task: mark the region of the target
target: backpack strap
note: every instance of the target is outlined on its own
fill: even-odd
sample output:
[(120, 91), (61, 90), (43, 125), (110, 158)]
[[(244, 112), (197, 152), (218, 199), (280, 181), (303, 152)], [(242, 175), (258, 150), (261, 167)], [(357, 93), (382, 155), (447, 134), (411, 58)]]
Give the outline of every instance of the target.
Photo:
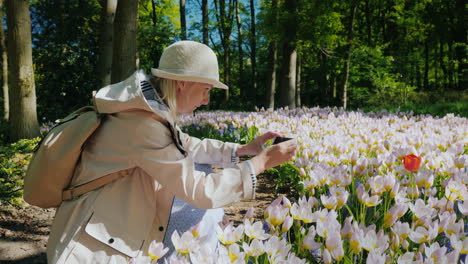
[[(105, 175), (94, 180), (86, 183), (68, 188), (63, 190), (62, 195), (62, 201), (66, 201), (73, 200), (84, 194), (97, 189), (106, 185), (107, 184), (127, 176), (133, 173), (136, 168), (132, 168)], [(167, 120), (158, 115), (154, 114), (153, 118), (167, 127), (170, 131), (174, 142), (181, 153), (185, 156), (186, 152), (181, 145), (180, 138), (175, 136), (176, 131), (175, 133), (174, 129)]]
[(127, 176), (131, 174), (136, 169), (134, 168), (132, 169), (123, 170), (118, 172), (109, 174), (89, 182), (76, 186), (69, 188), (64, 190), (62, 194), (62, 201), (66, 201), (73, 200), (84, 194), (97, 189), (107, 184), (116, 180)]

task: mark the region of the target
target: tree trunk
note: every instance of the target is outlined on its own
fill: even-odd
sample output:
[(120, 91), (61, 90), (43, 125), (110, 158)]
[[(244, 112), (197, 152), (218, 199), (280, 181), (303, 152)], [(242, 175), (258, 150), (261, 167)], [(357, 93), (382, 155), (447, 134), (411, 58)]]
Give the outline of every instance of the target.
[(297, 54), (296, 47), (295, 43), (288, 42), (286, 41), (283, 45), (282, 75), (280, 90), (281, 95), (280, 102), (281, 106), (287, 106), (290, 108), (296, 107), (296, 102), (295, 98), (296, 92), (296, 66)]
[(448, 48), (447, 57), (448, 55), (448, 75), (449, 89), (454, 89), (455, 86), (454, 81), (454, 72), (453, 53), (454, 55), (453, 49), (452, 40), (449, 39), (447, 42)]
[(296, 107), (300, 107), (301, 105), (301, 72), (302, 68), (301, 61), (301, 57), (299, 54), (297, 57), (297, 66), (296, 85), (296, 92), (295, 96), (296, 100)]
[(208, 35), (208, 0), (202, 0), (202, 23), (203, 39), (203, 43), (207, 45), (208, 45), (209, 38)]
[(128, 0), (119, 0), (117, 7), (114, 25), (114, 46), (113, 50), (112, 77), (111, 83), (116, 83), (125, 79), (135, 72), (137, 63), (136, 54), (136, 35), (137, 19), (138, 1)]
[(151, 0), (152, 6), (152, 16), (153, 26), (156, 26), (157, 25), (157, 21), (156, 8), (155, 0)]
[(434, 80), (433, 89), (437, 90), (439, 87), (440, 81), (439, 72), (439, 68), (437, 66), (437, 58), (438, 54), (437, 47), (437, 42), (435, 42), (434, 45), (434, 54), (433, 52), (434, 60)]
[(457, 75), (458, 84), (457, 86), (460, 91), (468, 89), (468, 71), (467, 44), (467, 33), (466, 24), (467, 20), (466, 11), (466, 0), (456, 0), (456, 8), (455, 15), (457, 18), (457, 23), (455, 26), (455, 41), (458, 45), (455, 46), (455, 55), (458, 62), (458, 68)]
[(97, 66), (97, 70), (99, 77), (101, 87), (108, 86), (111, 82), (112, 61), (113, 43), (113, 37), (114, 33), (113, 28), (114, 21), (117, 4), (117, 0), (106, 0), (103, 6), (101, 18), (101, 25), (99, 53), (98, 61)]
[(411, 86), (415, 86), (416, 81), (414, 80), (416, 80), (415, 75), (416, 77), (416, 65), (414, 64), (410, 66), (412, 67), (411, 68), (409, 76), (409, 83), (410, 81), (409, 85)]
[(421, 72), (420, 65), (418, 64), (416, 64), (416, 82), (417, 90), (420, 91), (421, 91), (423, 87), (421, 77)]
[(424, 87), (425, 91), (428, 91), (429, 89), (429, 46), (428, 41), (426, 38), (424, 45), (425, 62), (424, 69)]
[(28, 0), (6, 0), (8, 47), (8, 63), (10, 71), (11, 96), (10, 105), (10, 125), (9, 138), (12, 142), (24, 138), (33, 138), (39, 136), (39, 127), (36, 110), (36, 97), (32, 57), (31, 23), (30, 18)]
[(324, 51), (320, 49), (318, 52), (318, 58), (320, 65), (320, 70), (318, 74), (318, 82), (317, 80), (319, 91), (322, 91), (323, 97), (324, 98), (319, 99), (324, 105), (328, 105), (331, 101), (330, 98), (329, 85), (327, 76), (328, 72), (327, 61), (327, 56)]
[(371, 15), (371, 11), (369, 5), (369, 0), (365, 0), (365, 12), (367, 28), (367, 41), (369, 46), (372, 47), (372, 30)]
[(256, 34), (255, 9), (254, 0), (250, 0), (251, 22), (250, 46), (251, 48), (251, 72), (252, 84), (251, 95), (254, 100), (256, 98), (255, 97), (257, 89), (256, 66)]
[(353, 45), (353, 38), (354, 24), (357, 7), (357, 3), (355, 2), (354, 1), (351, 7), (351, 18), (348, 30), (348, 47), (347, 49), (345, 61), (343, 73), (342, 90), (343, 94), (342, 95), (342, 105), (345, 110), (347, 108), (348, 96), (347, 98), (348, 83), (350, 66), (351, 56)]
[(331, 78), (332, 91), (332, 95), (334, 104), (336, 105), (336, 104), (338, 100), (338, 96), (337, 79), (338, 77), (337, 76), (333, 76), (332, 80)]
[[(223, 48), (223, 75), (225, 83), (229, 83), (230, 77), (230, 44), (231, 46), (230, 37), (232, 32), (234, 9), (234, 5), (233, 0), (228, 1), (228, 10), (226, 13), (226, 0), (215, 0), (215, 9), (217, 9), (216, 15), (219, 26), (218, 25), (218, 30)], [(229, 101), (229, 90), (225, 90), (225, 102)]]
[[(395, 30), (393, 29), (392, 28), (392, 15), (394, 6), (393, 5), (391, 1), (387, 0), (383, 0), (378, 3), (379, 13), (378, 17), (380, 18), (381, 41), (379, 42), (376, 36), (375, 44), (376, 43), (387, 43), (391, 42), (393, 37), (391, 33)], [(386, 45), (388, 46), (384, 47), (383, 52), (385, 56), (389, 56), (391, 55), (391, 51), (390, 46)]]
[(283, 56), (281, 68), (282, 68), (281, 72), (280, 95), (281, 93), (280, 102), (281, 107), (287, 106), (291, 108), (295, 108), (296, 82), (296, 62), (297, 56), (296, 45), (296, 32), (297, 22), (296, 17), (297, 1), (295, 0), (285, 1), (284, 9), (288, 14), (287, 21), (284, 25), (283, 46), (282, 50), (283, 50), (282, 56)]
[(270, 108), (274, 109), (275, 105), (275, 101), (276, 81), (276, 75), (277, 53), (277, 42), (276, 40), (272, 40), (269, 47), (269, 56), (270, 60), (269, 65), (269, 71), (267, 87), (267, 104), (268, 108)]
[(443, 90), (447, 90), (448, 86), (448, 77), (447, 79), (448, 74), (446, 66), (444, 62), (444, 49), (445, 43), (444, 45), (443, 39), (440, 39), (439, 46), (439, 62), (441, 70), (442, 70), (441, 79)]
[(236, 20), (238, 35), (238, 43), (237, 41), (238, 46), (238, 50), (239, 76), (239, 80), (238, 84), (240, 91), (241, 98), (245, 98), (246, 94), (246, 89), (245, 85), (242, 84), (245, 83), (244, 74), (243, 56), (242, 43), (241, 19), (239, 11), (239, 0), (235, 0), (236, 10)]
[(2, 79), (3, 101), (4, 99), (3, 106), (3, 113), (4, 111), (3, 118), (6, 121), (10, 120), (9, 119), (9, 104), (8, 71), (8, 58), (6, 45), (5, 38), (5, 34), (3, 20), (3, 0), (0, 0), (0, 20), (1, 18), (0, 25), (0, 47), (2, 55)]
[[(383, 20), (383, 39), (384, 43), (392, 42), (394, 38), (393, 34), (395, 33), (395, 26), (393, 21), (392, 23), (392, 18), (391, 18), (393, 11), (394, 5), (393, 0), (386, 0), (385, 3), (386, 4), (382, 3), (383, 9), (384, 7)], [(390, 52), (390, 48), (386, 48), (385, 51), (387, 56)]]
[(181, 38), (182, 40), (186, 40), (187, 38), (186, 21), (185, 2), (185, 0), (180, 0), (180, 13), (181, 31)]
[[(276, 81), (276, 74), (277, 56), (278, 42), (276, 39), (272, 39), (269, 44), (268, 50), (269, 56), (269, 63), (267, 81), (267, 92), (266, 90), (267, 98), (267, 104), (268, 108), (274, 109), (275, 105)], [(278, 29), (277, 21), (278, 19), (278, 0), (271, 0), (271, 8), (274, 13), (274, 17), (272, 23), (272, 28)]]
[[(225, 66), (224, 71), (224, 81), (225, 83), (229, 83), (230, 77), (230, 60), (229, 51), (229, 47), (227, 47), (224, 52), (228, 54), (224, 54), (223, 61)], [(226, 90), (225, 91), (225, 97), (224, 99), (226, 103), (229, 99), (230, 98), (229, 89), (228, 89)]]

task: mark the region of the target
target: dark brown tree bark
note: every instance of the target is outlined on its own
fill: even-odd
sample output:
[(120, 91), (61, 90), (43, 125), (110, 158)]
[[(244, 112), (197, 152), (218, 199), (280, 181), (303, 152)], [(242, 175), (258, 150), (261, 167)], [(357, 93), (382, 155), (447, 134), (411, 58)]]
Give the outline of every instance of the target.
[(156, 26), (157, 22), (156, 7), (155, 0), (151, 0), (152, 6), (152, 17), (153, 25)]
[(112, 64), (113, 46), (113, 42), (114, 30), (113, 32), (114, 21), (117, 5), (117, 0), (105, 0), (102, 7), (100, 37), (99, 56), (97, 66), (97, 70), (99, 77), (101, 88), (111, 83)]
[(180, 0), (180, 13), (181, 31), (181, 38), (182, 40), (186, 40), (187, 38), (187, 32), (186, 21), (185, 0)]
[(118, 2), (114, 24), (114, 38), (113, 55), (112, 70), (111, 83), (116, 83), (125, 79), (135, 72), (137, 66), (136, 51), (136, 39), (137, 19), (138, 1), (130, 0), (119, 0)]
[(349, 27), (348, 26), (348, 31), (347, 48), (343, 73), (342, 89), (342, 105), (345, 110), (347, 108), (348, 98), (347, 93), (348, 87), (348, 83), (350, 67), (351, 59), (351, 55), (353, 47), (353, 40), (354, 24), (357, 7), (357, 3), (354, 0), (353, 2), (350, 9), (351, 13)]
[(33, 138), (39, 136), (39, 127), (36, 109), (36, 97), (32, 57), (31, 22), (30, 23), (29, 5), (27, 0), (6, 0), (7, 25), (8, 29), (7, 33), (8, 39), (8, 62), (10, 73), (10, 83), (11, 87), (10, 94), (10, 125), (9, 138), (12, 142), (24, 138)]
[(208, 33), (208, 0), (202, 0), (202, 23), (203, 39), (203, 43), (207, 45), (208, 45), (209, 38)]
[(8, 76), (8, 58), (6, 44), (5, 34), (3, 20), (3, 5), (4, 1), (0, 0), (0, 20), (1, 18), (0, 25), (0, 46), (2, 57), (2, 79), (3, 101), (3, 119), (6, 121), (10, 120), (9, 119), (9, 99)]

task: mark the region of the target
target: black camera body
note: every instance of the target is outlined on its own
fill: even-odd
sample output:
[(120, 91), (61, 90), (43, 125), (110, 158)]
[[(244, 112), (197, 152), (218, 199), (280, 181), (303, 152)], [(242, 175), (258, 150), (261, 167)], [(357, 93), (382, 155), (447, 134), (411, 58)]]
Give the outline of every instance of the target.
[(290, 140), (293, 138), (285, 137), (276, 137), (274, 141), (273, 140), (273, 145), (276, 144), (286, 141)]

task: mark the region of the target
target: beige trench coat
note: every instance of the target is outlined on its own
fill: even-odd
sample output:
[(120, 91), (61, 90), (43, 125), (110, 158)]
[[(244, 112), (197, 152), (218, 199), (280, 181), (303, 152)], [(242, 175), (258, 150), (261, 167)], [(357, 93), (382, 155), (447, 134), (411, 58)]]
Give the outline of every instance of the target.
[[(174, 195), (197, 207), (204, 209), (222, 207), (237, 200), (254, 198), (256, 178), (249, 162), (235, 163), (233, 157), (236, 144), (206, 139), (202, 141), (181, 133), (181, 137), (187, 156), (182, 155), (173, 142), (169, 130), (162, 124), (152, 117), (157, 114), (174, 123), (167, 111), (154, 111), (148, 104), (141, 91), (139, 74), (135, 73), (125, 81), (100, 89), (96, 95), (96, 106), (100, 112), (109, 114), (99, 129), (90, 139), (85, 148), (76, 170), (73, 185), (81, 184), (110, 173), (120, 173), (123, 177), (99, 189), (86, 194), (74, 200), (63, 202), (56, 212), (47, 247), (48, 263), (127, 263), (132, 260), (136, 263), (151, 263), (148, 254), (149, 244), (154, 240), (159, 242), (163, 240), (170, 215)], [(225, 168), (222, 172), (207, 175), (194, 169), (194, 162), (213, 164)]]

